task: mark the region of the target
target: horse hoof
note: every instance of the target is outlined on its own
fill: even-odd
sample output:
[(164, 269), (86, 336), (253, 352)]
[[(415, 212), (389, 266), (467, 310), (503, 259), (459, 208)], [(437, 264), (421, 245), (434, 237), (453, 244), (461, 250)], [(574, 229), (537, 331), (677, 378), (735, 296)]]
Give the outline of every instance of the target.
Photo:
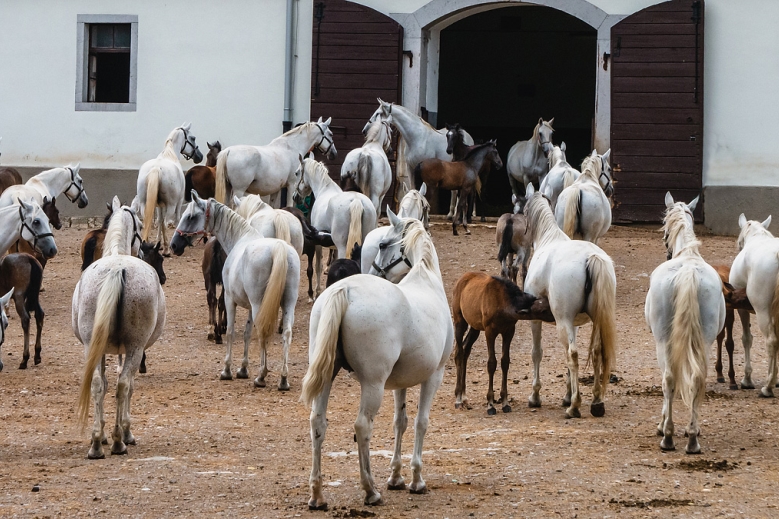
[(1, 361), (0, 363), (0, 372), (1, 372), (4, 366), (4, 365)]
[(207, 340), (212, 341), (216, 340), (215, 339), (215, 337), (214, 333), (208, 333), (207, 338)]
[(616, 384), (619, 380), (619, 379), (615, 374), (611, 374), (609, 378), (609, 383)]
[(126, 445), (120, 443), (121, 447), (112, 446), (111, 453), (113, 455), (127, 455), (128, 453)]
[(579, 409), (577, 408), (569, 408), (565, 413), (566, 418), (581, 418), (581, 414)]
[(370, 506), (376, 506), (383, 505), (383, 501), (381, 496), (379, 493), (375, 493), (369, 497), (366, 496), (365, 501), (364, 499), (364, 504)]
[(124, 438), (124, 443), (127, 445), (135, 445), (137, 444), (136, 440), (132, 434), (130, 434), (125, 440)]
[(422, 482), (416, 485), (412, 483), (413, 484), (409, 486), (409, 489), (410, 493), (415, 494), (424, 494), (428, 493), (428, 489), (426, 485), (426, 483)]
[(216, 336), (214, 339), (215, 344), (222, 344), (223, 342), (221, 336)]
[(595, 403), (591, 404), (591, 408), (590, 409), (592, 416), (597, 417), (603, 417), (605, 414), (605, 404), (602, 402), (598, 402), (600, 403)]
[(465, 234), (468, 235), (472, 234), (471, 233), (471, 231), (469, 230), (465, 230)]
[(536, 400), (535, 400), (531, 397), (528, 402), (528, 407), (533, 408), (539, 408), (541, 407), (541, 403), (540, 399)]
[(462, 408), (462, 404), (460, 403), (455, 403), (455, 409), (460, 409)]
[(487, 410), (487, 414), (490, 416), (492, 416), (496, 415), (497, 410), (493, 407), (489, 407)]
[(94, 453), (91, 449), (88, 453), (88, 454), (87, 458), (91, 460), (104, 459), (105, 459), (105, 455), (102, 451)]
[(254, 386), (258, 388), (262, 388), (266, 387), (266, 382), (264, 379), (260, 379), (259, 377), (254, 380)]
[(308, 505), (309, 510), (316, 511), (325, 511), (329, 508), (327, 502), (322, 502), (320, 503), (313, 499), (309, 500)]
[(566, 397), (562, 400), (561, 407), (565, 408), (570, 407), (571, 403), (571, 402), (570, 398)]
[(457, 231), (453, 231), (453, 236), (458, 236), (458, 235)]
[(779, 383), (778, 381), (775, 385), (775, 387), (779, 388)]
[(42, 360), (40, 356), (38, 356), (34, 358), (34, 365), (38, 365), (40, 364)]
[(741, 389), (755, 389), (754, 383), (742, 381), (740, 385), (741, 387)]
[(689, 455), (697, 454), (701, 454), (700, 446), (696, 438), (691, 438), (685, 450), (686, 454), (691, 454)]
[(773, 391), (770, 389), (766, 389), (766, 387), (762, 388), (758, 396), (762, 398), (773, 398), (774, 396)]
[(510, 413), (512, 410), (511, 406), (509, 405), (504, 405), (502, 408), (503, 413)]
[(108, 445), (108, 442), (107, 437), (103, 437), (101, 440), (101, 444), (104, 445)]
[(725, 383), (725, 379), (724, 376), (718, 376), (716, 380), (717, 380), (718, 383)]
[(220, 375), (220, 380), (226, 381), (227, 380), (234, 380), (230, 371), (223, 371)]
[(480, 218), (480, 222), (484, 223), (485, 221), (486, 223), (486, 218), (485, 216), (481, 216)]
[(661, 442), (660, 447), (662, 451), (673, 451), (675, 450), (675, 446), (671, 437), (664, 437), (664, 438)]
[(288, 391), (290, 390), (290, 386), (287, 380), (287, 378), (283, 377), (280, 381), (278, 386), (278, 390), (281, 391)]
[(738, 384), (730, 384), (729, 387), (730, 390), (739, 390), (739, 388)]
[(402, 491), (406, 489), (406, 485), (402, 477), (399, 477), (397, 480), (389, 479), (387, 485), (387, 489), (393, 491)]
[(236, 374), (236, 378), (241, 379), (248, 379), (248, 370), (244, 367), (242, 367)]
[(656, 431), (656, 435), (661, 437), (664, 436), (664, 433), (662, 429), (661, 428), (657, 428)]

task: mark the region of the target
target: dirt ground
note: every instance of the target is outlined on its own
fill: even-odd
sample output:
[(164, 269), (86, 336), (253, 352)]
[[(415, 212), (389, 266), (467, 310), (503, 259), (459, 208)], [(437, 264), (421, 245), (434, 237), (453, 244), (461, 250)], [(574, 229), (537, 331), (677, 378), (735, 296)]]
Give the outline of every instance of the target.
[[(435, 398), (425, 445), (423, 474), (431, 491), (426, 496), (382, 490), (385, 505), (374, 508), (363, 506), (353, 431), (360, 385), (342, 373), (333, 387), (323, 461), (329, 512), (307, 511), (310, 452), (308, 410), (297, 401), (307, 362), (309, 305), (302, 282), (290, 355), (290, 393), (276, 391), (281, 348), (278, 335), (270, 352), (269, 388), (254, 389), (259, 354), (252, 350), (249, 380), (218, 381), (225, 350), (206, 339), (207, 308), (200, 267), (202, 246), (165, 261), (168, 320), (163, 338), (148, 351), (149, 374), (137, 376), (131, 411), (138, 445), (129, 447), (129, 455), (87, 461), (88, 433), (76, 427), (75, 408), (84, 354), (71, 329), (70, 300), (79, 275), (78, 246), (87, 229), (82, 226), (56, 232), (60, 253), (46, 268), (42, 303), (47, 313), (43, 341), (43, 363), (18, 371), (22, 350), (20, 323), (14, 312), (2, 352), (5, 368), (0, 375), (0, 516), (212, 517), (387, 517), (422, 518), (489, 517), (717, 517), (777, 517), (778, 401), (757, 398), (757, 391), (732, 391), (715, 379), (713, 347), (702, 419), (701, 456), (684, 455), (682, 433), (690, 414), (679, 400), (675, 406), (677, 452), (661, 453), (656, 432), (662, 398), (654, 342), (644, 322), (643, 309), (649, 274), (666, 257), (657, 228), (613, 227), (600, 245), (615, 261), (618, 280), (618, 383), (608, 386), (605, 418), (595, 419), (588, 413), (590, 386), (583, 387), (583, 419), (566, 420), (560, 404), (564, 391), (564, 359), (551, 327), (545, 327), (541, 409), (527, 408), (531, 372), (528, 324), (520, 322), (513, 343), (509, 388), (514, 412), (486, 415), (486, 349), (482, 335), (474, 348), (467, 379), (471, 410), (454, 410), (454, 362), (450, 359), (443, 385)], [(450, 227), (438, 221), (432, 230), (448, 292), (461, 274), (474, 269), (498, 274), (494, 226), (474, 226), (472, 236), (451, 237)], [(392, 445), (392, 396), (388, 393), (375, 425), (371, 444), (374, 478), (386, 482)], [(713, 263), (730, 263), (736, 254), (734, 238), (707, 235), (701, 231), (704, 256)], [(753, 354), (755, 384), (759, 385), (767, 373), (763, 338), (756, 330)], [(114, 369), (110, 370), (106, 406), (108, 431), (114, 423)], [(406, 481), (414, 427), (410, 424), (404, 439)], [(737, 338), (737, 377), (743, 375), (743, 353)], [(409, 408), (414, 419), (418, 391), (411, 390)], [(588, 326), (578, 335), (581, 350), (589, 335)]]

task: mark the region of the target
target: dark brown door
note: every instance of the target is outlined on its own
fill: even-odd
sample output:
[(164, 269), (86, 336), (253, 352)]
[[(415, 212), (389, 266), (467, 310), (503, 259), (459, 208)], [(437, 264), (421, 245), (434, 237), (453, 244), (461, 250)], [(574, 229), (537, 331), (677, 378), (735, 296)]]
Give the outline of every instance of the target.
[[(675, 199), (688, 202), (702, 191), (703, 109), (703, 24), (704, 0), (673, 0), (639, 11), (614, 26), (611, 33), (611, 135), (612, 161), (615, 171), (616, 221), (655, 222), (663, 217), (665, 191), (670, 191)], [(702, 204), (695, 211), (696, 220), (702, 220)]]
[[(331, 177), (338, 181), (343, 160), (348, 152), (364, 143), (362, 129), (369, 118), (378, 107), (377, 97), (389, 102), (401, 103), (402, 27), (395, 21), (372, 9), (343, 0), (315, 0), (314, 4), (311, 103), (311, 119), (332, 117), (331, 128), (333, 132), (338, 153), (337, 159), (328, 163)], [(394, 159), (390, 156), (394, 178)], [(389, 193), (394, 193), (394, 181)]]

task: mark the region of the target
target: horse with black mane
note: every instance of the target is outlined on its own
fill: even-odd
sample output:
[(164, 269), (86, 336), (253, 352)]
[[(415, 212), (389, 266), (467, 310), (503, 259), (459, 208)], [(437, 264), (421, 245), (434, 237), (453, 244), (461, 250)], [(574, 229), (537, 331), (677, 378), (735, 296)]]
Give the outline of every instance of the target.
[(184, 197), (187, 202), (191, 201), (191, 190), (194, 189), (202, 198), (211, 198), (215, 196), (216, 166), (217, 157), (222, 148), (221, 144), (218, 140), (212, 144), (207, 142), (209, 151), (206, 157), (206, 165), (196, 165), (189, 169), (185, 175), (185, 186)]

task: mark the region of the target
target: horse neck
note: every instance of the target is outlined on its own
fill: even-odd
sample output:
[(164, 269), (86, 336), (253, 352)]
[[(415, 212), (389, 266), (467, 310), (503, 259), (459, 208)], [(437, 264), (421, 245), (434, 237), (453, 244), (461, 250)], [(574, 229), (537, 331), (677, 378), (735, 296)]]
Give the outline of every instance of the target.
[(43, 172), (33, 177), (28, 181), (28, 185), (35, 188), (39, 191), (44, 191), (43, 195), (51, 198), (55, 198), (63, 192), (70, 183), (70, 179), (69, 170), (62, 168), (55, 168)]
[(546, 206), (538, 209), (534, 218), (528, 219), (527, 224), (532, 231), (532, 241), (535, 248), (538, 249), (546, 245), (559, 241), (570, 241), (570, 238), (557, 226), (554, 215), (545, 201), (540, 200), (536, 203), (542, 203)]
[(458, 161), (463, 160), (467, 153), (471, 147), (464, 143), (464, 139), (462, 133), (458, 132), (458, 136), (453, 146), (452, 161)]
[(409, 111), (406, 108), (399, 105), (392, 105), (392, 116), (393, 124), (398, 130), (401, 135), (407, 141), (411, 140), (413, 142), (414, 139), (410, 139), (412, 132), (421, 133), (422, 130), (429, 129), (422, 119)]
[(180, 161), (180, 151), (182, 147), (184, 137), (183, 132), (176, 132), (175, 136), (166, 140), (163, 150), (159, 155), (158, 158), (165, 158), (169, 160), (176, 161)]
[(260, 238), (260, 234), (249, 225), (246, 220), (227, 207), (212, 200), (209, 202), (210, 206), (211, 216), (209, 224), (211, 228), (204, 230), (216, 236), (223, 249), (229, 254), (238, 242), (249, 234), (255, 235)]
[[(130, 214), (121, 209), (120, 214), (113, 217), (105, 236), (103, 256), (124, 255), (132, 255), (132, 245), (134, 236), (131, 231), (132, 224), (126, 225), (123, 220), (127, 217), (133, 218)], [(116, 228), (112, 229), (113, 218), (119, 218)]]
[(329, 176), (329, 174), (325, 173), (326, 169), (321, 172), (317, 168), (313, 175), (309, 175), (309, 185), (310, 185), (314, 195), (317, 199), (321, 198), (324, 193), (332, 193), (336, 194), (343, 191)]
[(0, 209), (0, 251), (8, 251), (11, 246), (20, 238), (21, 230), (21, 220), (19, 214), (19, 206), (14, 205)]
[(304, 155), (308, 153), (312, 148), (316, 141), (316, 137), (320, 134), (319, 130), (315, 130), (315, 125), (311, 124), (307, 124), (299, 128), (295, 128), (272, 140), (269, 145), (282, 146), (299, 154)]
[(487, 145), (473, 151), (472, 154), (465, 158), (464, 161), (470, 165), (478, 172), (480, 171), (486, 159), (487, 155), (491, 150), (491, 146)]

